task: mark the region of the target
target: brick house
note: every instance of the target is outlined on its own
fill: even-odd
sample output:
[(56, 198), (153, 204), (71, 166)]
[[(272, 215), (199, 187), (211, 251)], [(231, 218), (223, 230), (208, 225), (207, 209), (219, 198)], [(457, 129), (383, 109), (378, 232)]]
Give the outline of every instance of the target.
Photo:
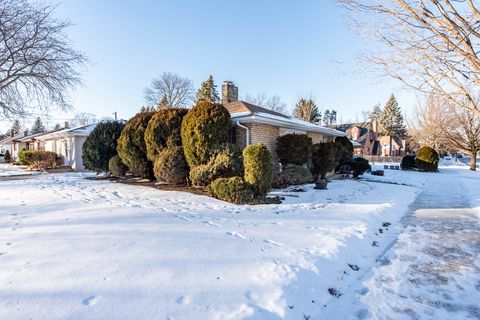
[(276, 158), (275, 146), (277, 137), (288, 133), (305, 134), (312, 138), (312, 142), (316, 143), (333, 141), (336, 137), (345, 136), (345, 133), (334, 129), (324, 127), (305, 121), (249, 103), (238, 100), (238, 88), (230, 81), (225, 81), (222, 86), (222, 103), (231, 114), (232, 127), (229, 140), (243, 149), (246, 145), (262, 143), (266, 145), (273, 157), (274, 163), (277, 163)]

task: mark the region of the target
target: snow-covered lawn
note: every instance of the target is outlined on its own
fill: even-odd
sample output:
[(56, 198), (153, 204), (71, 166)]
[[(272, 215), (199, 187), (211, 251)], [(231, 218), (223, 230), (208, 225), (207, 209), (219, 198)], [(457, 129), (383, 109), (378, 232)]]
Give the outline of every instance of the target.
[[(157, 190), (152, 188), (85, 179), (85, 174), (72, 173), (43, 175), (32, 179), (0, 182), (0, 319), (316, 319), (343, 319), (336, 316), (335, 309), (348, 316), (351, 311), (373, 310), (368, 301), (358, 302), (364, 295), (358, 293), (372, 275), (372, 268), (378, 267), (377, 257), (382, 256), (403, 229), (402, 219), (409, 211), (409, 206), (423, 189), (425, 181), (434, 175), (411, 172), (387, 171), (384, 180), (400, 180), (409, 185), (399, 185), (370, 181), (333, 181), (327, 191), (313, 190), (311, 186), (294, 197), (288, 197), (281, 205), (239, 206), (192, 194)], [(366, 179), (379, 179), (367, 174)]]

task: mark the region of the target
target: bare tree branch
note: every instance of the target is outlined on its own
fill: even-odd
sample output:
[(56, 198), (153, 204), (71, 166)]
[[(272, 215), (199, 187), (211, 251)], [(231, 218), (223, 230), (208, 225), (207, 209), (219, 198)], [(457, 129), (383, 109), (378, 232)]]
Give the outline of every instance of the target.
[(451, 103), (460, 108), (467, 108), (480, 116), (480, 111), (474, 97), (478, 94), (480, 83), (480, 20), (479, 3), (469, 0), (366, 0), (336, 0), (337, 3), (348, 10), (349, 16), (358, 28), (358, 32), (371, 38), (379, 45), (361, 60), (375, 67), (380, 71), (402, 82), (409, 87), (428, 94), (433, 93), (444, 96)]
[(145, 89), (145, 99), (148, 105), (155, 107), (180, 108), (185, 108), (190, 106), (194, 100), (194, 88), (191, 80), (182, 77), (174, 73), (164, 72), (159, 77), (152, 80), (151, 86)]
[(31, 114), (35, 110), (46, 112), (52, 108), (67, 110), (71, 108), (68, 95), (69, 90), (80, 84), (80, 70), (85, 67), (87, 60), (83, 54), (73, 49), (65, 33), (66, 28), (70, 26), (69, 22), (59, 20), (53, 17), (55, 6), (29, 3), (25, 0), (0, 0), (0, 110), (6, 118)]

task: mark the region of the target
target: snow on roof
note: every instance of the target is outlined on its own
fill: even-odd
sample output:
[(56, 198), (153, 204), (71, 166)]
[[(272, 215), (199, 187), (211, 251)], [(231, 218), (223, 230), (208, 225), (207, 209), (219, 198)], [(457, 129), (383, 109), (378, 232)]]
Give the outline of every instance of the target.
[(93, 130), (96, 126), (98, 124), (90, 124), (88, 125), (79, 126), (72, 128), (68, 128), (50, 133), (42, 136), (42, 140), (48, 140), (69, 136), (88, 136)]
[(302, 129), (306, 131), (310, 131), (319, 132), (329, 135), (336, 136), (345, 136), (345, 133), (337, 130), (325, 127), (302, 120), (289, 116), (283, 115), (281, 116), (270, 113), (262, 112), (238, 112), (231, 115), (232, 120), (237, 120), (241, 121), (241, 118), (247, 118), (253, 122), (277, 122), (286, 127), (293, 127), (298, 129)]

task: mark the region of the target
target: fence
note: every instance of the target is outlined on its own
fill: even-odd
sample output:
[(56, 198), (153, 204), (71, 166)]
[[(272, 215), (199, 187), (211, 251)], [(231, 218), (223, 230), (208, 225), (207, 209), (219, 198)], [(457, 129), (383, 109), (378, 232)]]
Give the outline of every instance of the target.
[(361, 156), (370, 162), (389, 163), (400, 163), (402, 159), (402, 157), (400, 156), (386, 156), (368, 155), (363, 155), (365, 156)]

